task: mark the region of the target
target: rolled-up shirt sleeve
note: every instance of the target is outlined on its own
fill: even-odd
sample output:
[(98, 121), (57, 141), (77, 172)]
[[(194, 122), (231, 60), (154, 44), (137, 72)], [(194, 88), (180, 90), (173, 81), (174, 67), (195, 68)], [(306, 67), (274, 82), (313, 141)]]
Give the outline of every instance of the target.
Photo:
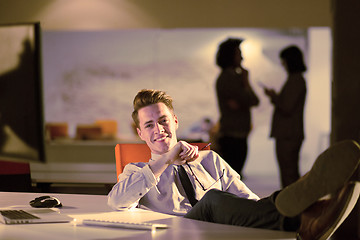
[(240, 197), (250, 199), (257, 201), (261, 199), (247, 187), (244, 182), (241, 181), (240, 178), (235, 178), (232, 182), (227, 190), (227, 192), (233, 193), (234, 194)]
[[(220, 179), (221, 183), (221, 187), (216, 187), (219, 189), (236, 195), (240, 197), (255, 200), (261, 199), (247, 187), (245, 183), (241, 181), (240, 176), (234, 169), (232, 169), (230, 165), (216, 153), (212, 151), (208, 151), (206, 155), (203, 159), (201, 163), (209, 174), (215, 179)], [(200, 175), (200, 173), (197, 174)]]
[(115, 184), (111, 190), (108, 195), (108, 204), (112, 209), (117, 210), (136, 207), (140, 199), (153, 187), (157, 185), (159, 179), (156, 179), (149, 166), (148, 163), (144, 163), (133, 163), (126, 165), (123, 172), (119, 176), (119, 181)]
[(236, 171), (232, 169), (228, 163), (220, 157), (216, 160), (219, 161), (221, 167), (225, 169), (224, 183), (223, 186), (225, 187), (224, 191), (232, 193), (242, 198), (250, 199), (258, 201), (260, 198), (247, 187), (245, 183), (241, 181), (240, 176)]

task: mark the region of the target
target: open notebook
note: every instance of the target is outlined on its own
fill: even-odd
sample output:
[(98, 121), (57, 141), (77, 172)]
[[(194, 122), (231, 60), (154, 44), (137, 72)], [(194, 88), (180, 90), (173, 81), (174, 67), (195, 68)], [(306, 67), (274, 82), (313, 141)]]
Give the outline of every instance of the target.
[(48, 208), (35, 208), (33, 209), (22, 209), (24, 210), (16, 209), (0, 209), (0, 222), (6, 224), (23, 224), (44, 223), (50, 223), (69, 222), (73, 220), (72, 218), (66, 215), (61, 214), (58, 212)]

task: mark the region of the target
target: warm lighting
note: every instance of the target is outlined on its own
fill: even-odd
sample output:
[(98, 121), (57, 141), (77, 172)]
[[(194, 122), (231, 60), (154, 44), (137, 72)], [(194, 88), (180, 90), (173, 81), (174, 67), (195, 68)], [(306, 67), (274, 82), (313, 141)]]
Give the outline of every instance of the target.
[(20, 55), (24, 48), (24, 40), (28, 40), (31, 45), (33, 49), (34, 42), (30, 40), (34, 38), (34, 33), (32, 32), (33, 26), (29, 25), (25, 25), (21, 26), (21, 25), (14, 27), (15, 26), (7, 27), (6, 25), (0, 28), (0, 33), (2, 45), (0, 59), (0, 75), (8, 71), (12, 70), (18, 66), (20, 59), (19, 60)]
[(100, 126), (96, 124), (78, 124), (76, 128), (76, 139), (81, 140), (97, 140), (101, 139), (102, 135), (102, 131)]
[(50, 123), (46, 123), (45, 126), (46, 133), (48, 140), (52, 140), (62, 138), (67, 138), (69, 137), (68, 132), (68, 123), (64, 122), (48, 122)]
[(245, 40), (241, 45), (241, 48), (244, 59), (245, 62), (248, 58), (249, 61), (255, 59), (262, 57), (262, 46), (261, 42), (256, 40), (257, 39), (247, 39), (249, 40)]
[(97, 120), (96, 119), (95, 124), (100, 126), (101, 127), (102, 135), (103, 138), (115, 139), (116, 138), (117, 130), (117, 121), (109, 119), (110, 120), (102, 119), (101, 120)]
[(84, 0), (72, 0), (65, 4), (61, 1), (54, 1), (49, 4), (40, 11), (39, 15), (42, 20), (42, 25), (43, 29), (47, 29), (49, 25), (52, 30), (58, 30), (62, 29), (85, 30), (125, 28), (142, 28), (144, 24), (153, 24), (154, 26), (158, 25), (153, 18), (131, 1), (122, 1)]

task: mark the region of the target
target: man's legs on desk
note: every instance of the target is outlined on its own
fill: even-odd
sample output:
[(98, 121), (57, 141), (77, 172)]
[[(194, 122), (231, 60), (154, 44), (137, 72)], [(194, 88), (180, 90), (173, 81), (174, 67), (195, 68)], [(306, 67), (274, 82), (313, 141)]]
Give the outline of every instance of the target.
[(275, 199), (278, 192), (273, 193), (270, 197), (263, 198), (258, 201), (241, 198), (233, 194), (213, 189), (206, 193), (202, 199), (184, 216), (187, 218), (210, 222), (232, 225), (275, 230), (292, 231), (296, 231), (300, 225), (300, 218), (296, 217), (288, 218), (281, 214), (280, 214), (275, 205)]
[(328, 149), (317, 158), (311, 170), (304, 176), (294, 183), (279, 192), (276, 192), (269, 197), (256, 201), (240, 198), (231, 194), (215, 190), (209, 191), (189, 212), (185, 217), (200, 220), (226, 224), (277, 230), (294, 231), (298, 231), (297, 238), (304, 240), (328, 239), (351, 211), (358, 199), (360, 190), (359, 179), (351, 179), (359, 165), (360, 159), (360, 148), (358, 144), (352, 141), (344, 141), (334, 145)]

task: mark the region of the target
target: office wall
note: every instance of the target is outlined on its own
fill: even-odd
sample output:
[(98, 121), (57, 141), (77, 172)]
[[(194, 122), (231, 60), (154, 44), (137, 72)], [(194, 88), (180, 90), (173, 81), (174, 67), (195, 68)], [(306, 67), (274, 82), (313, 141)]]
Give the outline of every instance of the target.
[(190, 130), (200, 125), (205, 117), (214, 123), (218, 122), (218, 108), (215, 90), (215, 81), (221, 69), (214, 63), (218, 44), (229, 37), (240, 37), (246, 39), (241, 46), (244, 58), (243, 65), (249, 69), (251, 82), (261, 101), (260, 107), (254, 108), (254, 128), (267, 127), (263, 138), (267, 138), (272, 109), (271, 105), (258, 84), (260, 81), (267, 86), (279, 90), (286, 77), (278, 56), (281, 49), (292, 44), (299, 46), (307, 58), (307, 29), (288, 30), (284, 29), (234, 28), (200, 28), (192, 29), (117, 30), (85, 31), (43, 31), (43, 59), (45, 110), (46, 122), (68, 122), (71, 136), (75, 136), (76, 124), (90, 124), (99, 119), (115, 119), (118, 123), (118, 137), (127, 140), (135, 137), (131, 125), (132, 99), (141, 88), (152, 88), (164, 90), (175, 99), (174, 106), (180, 121), (178, 136), (184, 139), (202, 139), (201, 133)]
[(0, 23), (35, 21), (41, 21), (44, 30), (84, 30), (117, 29), (152, 28), (190, 28), (247, 27), (278, 28), (320, 26), (331, 26), (331, 0), (270, 0), (228, 0), (224, 1), (216, 0), (199, 0), (195, 1), (189, 0), (178, 1), (156, 0), (78, 0), (74, 1), (65, 0), (0, 0)]
[[(131, 0), (127, 1), (109, 0), (80, 0), (74, 1), (52, 0), (2, 0), (0, 4), (0, 23), (40, 21), (44, 32), (50, 31), (55, 32), (69, 31), (82, 32), (135, 29), (140, 30), (149, 29), (166, 29), (183, 28), (204, 29), (238, 28), (293, 29), (303, 29), (314, 26), (321, 27), (330, 26), (330, 1), (289, 1), (285, 0), (271, 1), (266, 0), (244, 1), (237, 0), (229, 1), (192, 1), (170, 2), (163, 0), (148, 1), (144, 0)], [(263, 128), (257, 128), (251, 139), (251, 148), (257, 146), (267, 150), (250, 152), (248, 170), (250, 172), (255, 171), (276, 172), (276, 164), (273, 157), (269, 159), (268, 152), (273, 150), (273, 145), (271, 141), (258, 141), (268, 138), (268, 127), (263, 120)], [(304, 151), (305, 165), (302, 169), (307, 169), (318, 152), (320, 141), (318, 137), (322, 133), (316, 132), (316, 137), (312, 138), (311, 149)], [(266, 158), (269, 168), (256, 168)], [(45, 87), (54, 80), (45, 75)], [(216, 67), (212, 66), (213, 75), (215, 79), (217, 71)], [(322, 81), (329, 82), (328, 75), (325, 74)], [(328, 123), (323, 127), (326, 136)], [(47, 43), (47, 53), (51, 47), (51, 43)], [(327, 45), (330, 38), (325, 36)], [(317, 52), (311, 56), (321, 56)], [(267, 111), (269, 120), (271, 111)], [(54, 48), (59, 47), (55, 41)], [(321, 68), (326, 72), (329, 68)], [(310, 48), (314, 41), (312, 37)], [(328, 107), (325, 102), (325, 112)], [(212, 98), (212, 105), (216, 104)], [(317, 91), (315, 87), (311, 91)], [(308, 104), (309, 108), (314, 105)], [(280, 72), (281, 68), (275, 70)], [(49, 69), (44, 69), (45, 73)], [(178, 109), (181, 114), (182, 109)], [(255, 124), (257, 120), (255, 115)], [(310, 79), (310, 83), (314, 82)]]

